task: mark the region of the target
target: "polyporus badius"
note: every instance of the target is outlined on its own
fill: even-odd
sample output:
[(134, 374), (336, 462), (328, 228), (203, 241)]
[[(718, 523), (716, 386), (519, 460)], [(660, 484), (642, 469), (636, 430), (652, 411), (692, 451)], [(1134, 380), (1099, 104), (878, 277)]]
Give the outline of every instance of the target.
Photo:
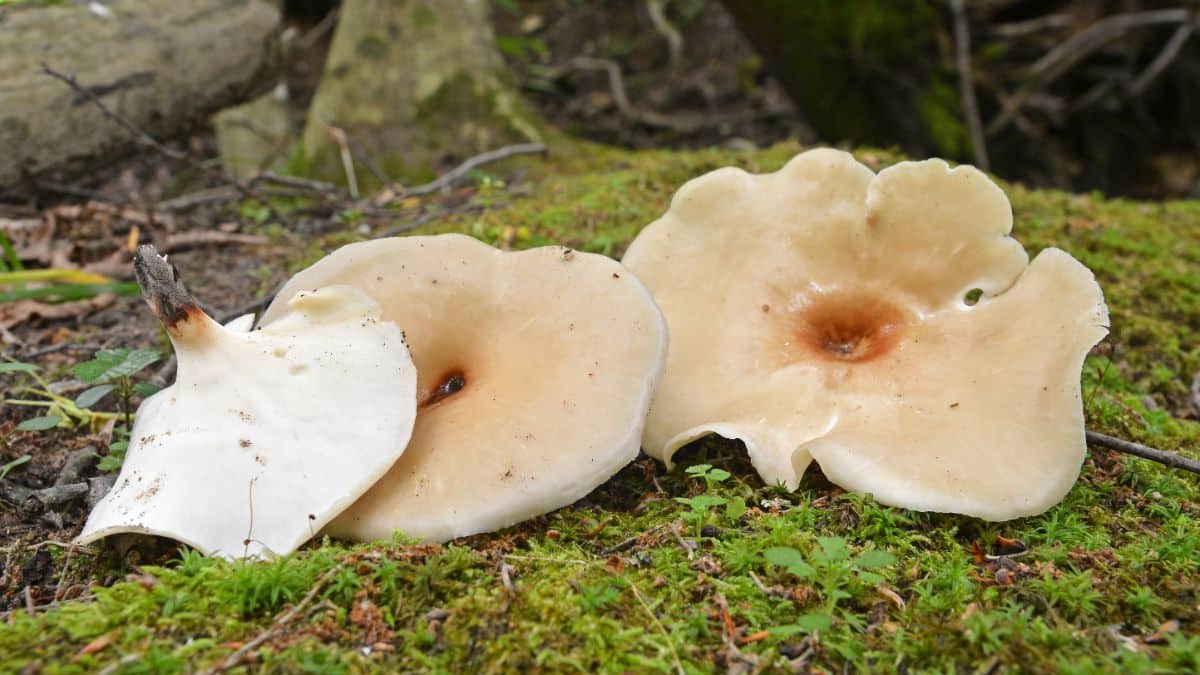
[(950, 169), (944, 161), (904, 162), (875, 174), (846, 153), (825, 149), (801, 153), (775, 174), (752, 175), (735, 168), (720, 169), (686, 183), (675, 196), (666, 214), (639, 234), (623, 260), (651, 290), (668, 321), (672, 342), (667, 368), (647, 421), (644, 444), (646, 452), (667, 462), (682, 445), (710, 433), (743, 440), (762, 479), (794, 488), (813, 459), (831, 481), (847, 489), (872, 493), (882, 503), (922, 510), (957, 512), (997, 521), (1041, 512), (1059, 501), (1077, 478), (1085, 450), (1080, 374), (1087, 351), (1107, 334), (1108, 317), (1102, 293), (1089, 270), (1062, 250), (1046, 249), (1030, 263), (1021, 245), (1009, 236), (1013, 219), (1007, 197), (982, 172), (967, 166)]
[[(281, 290), (281, 298), (298, 289), (348, 283), (372, 296), (383, 308), (383, 318), (403, 325), (417, 366), (419, 405), (415, 430), (406, 452), (379, 483), (326, 529), (329, 534), (361, 540), (387, 538), (395, 531), (432, 542), (502, 528), (577, 501), (632, 460), (638, 452), (646, 411), (665, 361), (667, 329), (647, 289), (617, 261), (556, 246), (504, 253), (466, 236), (449, 234), (376, 240), (345, 246), (296, 276)], [(274, 303), (261, 322), (269, 330), (285, 308)]]
[(176, 383), (147, 399), (139, 409), (122, 469), (113, 489), (95, 506), (77, 541), (84, 544), (115, 533), (145, 533), (177, 539), (209, 555), (258, 557), (292, 552), (367, 490), (401, 455), (412, 430), (416, 407), (416, 372), (402, 333), (395, 324), (381, 320), (379, 306), (358, 290), (342, 285), (288, 295), (272, 325), (249, 333), (246, 320), (233, 327), (223, 327), (201, 311), (165, 259), (144, 245), (135, 257), (135, 269), (145, 296), (174, 343), (178, 366)]

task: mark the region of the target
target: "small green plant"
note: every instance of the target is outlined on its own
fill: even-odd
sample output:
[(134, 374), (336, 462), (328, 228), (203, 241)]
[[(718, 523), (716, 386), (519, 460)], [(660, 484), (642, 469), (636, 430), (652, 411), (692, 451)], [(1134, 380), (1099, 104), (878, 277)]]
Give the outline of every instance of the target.
[[(817, 537), (818, 546), (807, 560), (798, 550), (788, 547), (774, 547), (766, 550), (763, 555), (767, 562), (782, 567), (798, 578), (813, 582), (820, 590), (824, 604), (819, 612), (802, 615), (793, 624), (772, 628), (772, 633), (780, 636), (827, 629), (833, 624), (839, 601), (852, 597), (852, 589), (864, 586), (874, 586), (885, 580), (881, 575), (873, 571), (893, 564), (896, 558), (890, 553), (875, 549), (868, 550), (854, 557), (845, 539), (838, 537)], [(848, 623), (857, 624), (860, 620), (843, 611), (841, 618)]]
[(738, 499), (730, 500), (710, 494), (718, 484), (730, 478), (731, 474), (723, 469), (715, 468), (708, 464), (700, 464), (687, 467), (686, 472), (689, 476), (703, 480), (705, 484), (705, 493), (692, 497), (676, 497), (674, 501), (688, 506), (691, 510), (683, 515), (684, 520), (694, 523), (697, 538), (701, 536), (702, 529), (708, 522), (713, 507), (725, 505), (726, 515), (732, 519), (740, 517), (746, 510), (744, 502)]
[(0, 466), (0, 480), (2, 480), (14, 469), (32, 460), (32, 455), (26, 454), (15, 459)]
[[(43, 431), (62, 426), (72, 427), (84, 423), (94, 430), (113, 419), (120, 419), (124, 422), (115, 432), (114, 441), (109, 445), (110, 454), (101, 458), (98, 465), (101, 471), (113, 471), (120, 468), (127, 447), (132, 421), (134, 395), (148, 396), (159, 388), (147, 382), (135, 383), (132, 378), (160, 359), (159, 353), (152, 349), (99, 350), (93, 359), (77, 364), (74, 369), (75, 376), (92, 386), (85, 390), (73, 399), (55, 393), (36, 365), (16, 361), (0, 363), (0, 373), (27, 377), (33, 383), (20, 386), (15, 390), (18, 397), (5, 400), (7, 404), (45, 408), (44, 414), (24, 420), (14, 429), (18, 431)], [(118, 398), (119, 412), (95, 411), (93, 407), (115, 391)]]
[(76, 364), (74, 371), (77, 377), (92, 386), (78, 395), (74, 401), (75, 405), (87, 411), (114, 391), (118, 399), (119, 413), (124, 424), (114, 432), (114, 439), (109, 445), (109, 454), (101, 458), (97, 465), (99, 470), (105, 472), (116, 471), (121, 467), (128, 444), (132, 425), (133, 395), (149, 396), (157, 391), (159, 387), (147, 382), (134, 382), (133, 377), (159, 360), (160, 354), (154, 349), (119, 349), (98, 351), (93, 359)]
[(14, 398), (5, 399), (6, 404), (18, 406), (44, 408), (44, 414), (27, 419), (16, 426), (15, 431), (44, 431), (60, 426), (73, 426), (84, 423), (96, 425), (116, 415), (106, 415), (102, 413), (93, 413), (76, 405), (72, 399), (55, 393), (36, 365), (20, 362), (12, 361), (0, 363), (0, 374), (27, 378), (31, 383), (22, 384), (13, 389)]
[(53, 303), (92, 298), (103, 293), (116, 293), (124, 296), (138, 293), (138, 284), (130, 282), (117, 282), (103, 276), (72, 269), (48, 269), (26, 270), (21, 268), (19, 259), (9, 255), (11, 245), (5, 240), (0, 240), (0, 285), (0, 303), (30, 299)]
[(608, 580), (591, 585), (582, 583), (578, 585), (579, 596), (578, 601), (583, 610), (593, 612), (602, 610), (615, 602), (620, 598), (621, 592), (619, 588)]
[(150, 383), (133, 383), (133, 376), (142, 371), (159, 360), (160, 354), (154, 349), (118, 350), (99, 350), (93, 359), (76, 364), (74, 371), (76, 377), (92, 386), (78, 395), (73, 403), (80, 408), (89, 409), (115, 391), (119, 399), (120, 410), (126, 429), (131, 426), (132, 414), (132, 401), (134, 393), (147, 396), (157, 391), (158, 387)]

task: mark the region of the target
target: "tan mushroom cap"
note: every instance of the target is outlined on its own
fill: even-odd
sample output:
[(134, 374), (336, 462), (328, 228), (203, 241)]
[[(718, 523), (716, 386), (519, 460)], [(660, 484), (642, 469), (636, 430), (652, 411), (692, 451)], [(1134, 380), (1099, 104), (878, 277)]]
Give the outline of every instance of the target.
[[(364, 540), (387, 538), (396, 530), (430, 542), (498, 529), (575, 502), (637, 456), (647, 408), (666, 359), (666, 324), (645, 287), (617, 261), (554, 246), (507, 254), (463, 235), (383, 239), (346, 246), (298, 274), (281, 290), (281, 298), (302, 288), (349, 283), (374, 297), (383, 307), (383, 318), (403, 324), (418, 372), (418, 414), (413, 436), (405, 453), (380, 482), (326, 529), (332, 535)], [(262, 321), (268, 328), (281, 310), (272, 304)]]
[[(644, 439), (645, 452), (668, 462), (679, 447), (710, 432), (742, 440), (763, 479), (794, 489), (814, 458), (832, 481), (848, 489), (873, 493), (882, 503), (922, 510), (949, 511), (998, 521), (1038, 513), (1060, 501), (1077, 477), (1085, 450), (1080, 374), (1087, 351), (1107, 334), (1108, 316), (1101, 291), (1089, 270), (1062, 250), (1046, 249), (1031, 263), (1011, 233), (1012, 217), (1007, 197), (982, 172), (967, 166), (951, 169), (941, 160), (902, 163), (875, 174), (845, 152), (822, 149), (801, 153), (776, 173), (755, 176), (734, 168), (721, 169), (686, 183), (675, 196), (667, 213), (637, 236), (623, 260), (652, 291), (669, 324), (672, 340), (666, 373), (652, 405)], [(974, 288), (983, 292), (975, 304), (966, 299)]]

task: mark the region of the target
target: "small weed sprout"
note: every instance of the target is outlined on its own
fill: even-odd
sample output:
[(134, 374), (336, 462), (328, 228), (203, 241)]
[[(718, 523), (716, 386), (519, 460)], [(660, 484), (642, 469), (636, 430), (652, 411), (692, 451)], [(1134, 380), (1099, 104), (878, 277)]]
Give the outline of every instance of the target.
[(710, 494), (718, 484), (730, 478), (731, 474), (726, 470), (715, 468), (708, 464), (701, 464), (688, 467), (685, 471), (689, 476), (703, 480), (705, 484), (705, 493), (692, 497), (676, 497), (674, 501), (688, 506), (691, 510), (683, 514), (684, 520), (694, 523), (697, 539), (701, 536), (702, 529), (708, 522), (712, 507), (725, 505), (728, 518), (735, 519), (741, 516), (746, 510), (745, 504), (739, 499), (730, 500)]
[(59, 426), (72, 427), (79, 424), (87, 424), (95, 428), (117, 415), (108, 413), (95, 413), (80, 407), (71, 399), (54, 392), (46, 378), (42, 375), (38, 366), (21, 362), (12, 361), (0, 363), (0, 375), (6, 375), (26, 378), (27, 382), (12, 389), (14, 398), (4, 399), (6, 404), (17, 406), (43, 408), (43, 414), (25, 420), (15, 427), (14, 431), (45, 431)]
[(134, 383), (133, 377), (159, 360), (160, 354), (154, 349), (119, 350), (100, 350), (93, 359), (77, 364), (74, 370), (76, 376), (92, 386), (78, 395), (73, 404), (86, 411), (115, 391), (118, 398), (119, 411), (123, 424), (115, 433), (115, 440), (109, 444), (109, 454), (99, 460), (98, 469), (104, 472), (116, 471), (121, 467), (132, 427), (133, 395), (148, 396), (158, 391), (158, 387), (148, 382)]
[[(868, 550), (854, 558), (845, 539), (838, 537), (817, 537), (818, 547), (807, 560), (798, 550), (788, 547), (774, 547), (766, 550), (763, 555), (767, 562), (782, 567), (798, 578), (813, 582), (820, 590), (824, 603), (820, 612), (803, 615), (792, 624), (771, 629), (772, 633), (780, 637), (802, 632), (810, 632), (829, 629), (837, 615), (839, 601), (852, 597), (852, 589), (864, 586), (875, 586), (885, 580), (881, 575), (873, 571), (895, 563), (895, 557), (890, 553), (876, 549)], [(860, 624), (858, 619), (843, 611), (841, 619), (851, 624)]]
[(127, 432), (132, 425), (132, 400), (135, 393), (147, 396), (159, 390), (155, 385), (145, 382), (134, 384), (132, 377), (159, 360), (160, 354), (154, 349), (118, 350), (100, 350), (93, 359), (76, 364), (74, 372), (79, 379), (93, 386), (79, 394), (73, 403), (80, 408), (89, 409), (113, 392), (117, 392), (121, 415)]

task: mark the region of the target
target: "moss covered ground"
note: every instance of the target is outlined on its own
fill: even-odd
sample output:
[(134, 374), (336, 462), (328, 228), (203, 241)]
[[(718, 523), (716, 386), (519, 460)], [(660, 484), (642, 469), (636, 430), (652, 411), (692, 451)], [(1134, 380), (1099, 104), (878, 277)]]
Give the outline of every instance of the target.
[[(868, 496), (844, 493), (813, 473), (794, 494), (761, 484), (738, 443), (712, 438), (688, 449), (673, 472), (643, 457), (578, 504), (505, 531), (434, 546), (396, 540), (354, 547), (324, 539), (272, 562), (225, 562), (182, 551), (163, 565), (136, 567), (108, 548), (89, 555), (47, 546), (62, 582), (95, 584), (93, 599), (69, 601), (31, 615), (16, 609), (0, 623), (0, 671), (17, 671), (36, 662), (48, 672), (152, 672), (232, 667), (254, 672), (475, 671), (686, 672), (734, 671), (1193, 672), (1200, 669), (1200, 493), (1196, 476), (1099, 450), (1090, 452), (1080, 479), (1062, 504), (1039, 516), (1000, 524), (880, 506)], [(1200, 457), (1200, 422), (1188, 388), (1200, 367), (1200, 202), (1140, 203), (1006, 186), (1016, 213), (1015, 235), (1032, 253), (1048, 245), (1063, 247), (1095, 270), (1111, 307), (1113, 334), (1088, 359), (1083, 377), (1086, 408), (1091, 429)], [(638, 229), (663, 212), (673, 191), (688, 178), (729, 163), (760, 171), (775, 170), (799, 148), (783, 145), (759, 152), (625, 152), (584, 146), (521, 166), (520, 191), (484, 176), (476, 198), (493, 209), (433, 220), (427, 231), (465, 231), (491, 243), (518, 248), (554, 242), (618, 257)], [(356, 236), (348, 229), (290, 254), (295, 265)], [(860, 152), (858, 157), (877, 169), (896, 159), (886, 152)], [(720, 507), (678, 502), (701, 494), (726, 500)]]

